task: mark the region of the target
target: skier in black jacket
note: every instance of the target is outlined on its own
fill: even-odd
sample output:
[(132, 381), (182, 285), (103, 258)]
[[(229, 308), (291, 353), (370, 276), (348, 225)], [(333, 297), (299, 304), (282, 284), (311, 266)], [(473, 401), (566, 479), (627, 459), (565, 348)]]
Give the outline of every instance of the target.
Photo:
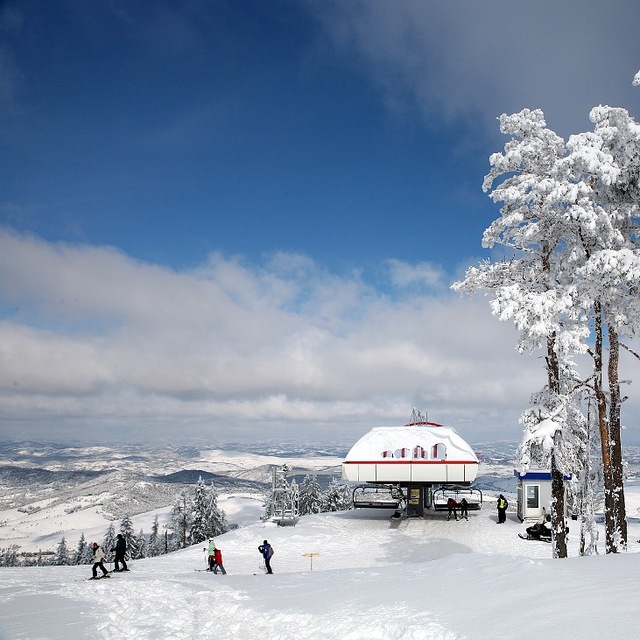
[[(114, 565), (115, 563), (115, 572), (125, 571), (129, 571), (125, 559), (125, 555), (127, 548), (126, 542), (122, 534), (118, 534), (116, 544), (114, 549), (112, 549), (112, 552), (115, 552)], [(119, 563), (122, 563), (122, 569), (119, 568)]]

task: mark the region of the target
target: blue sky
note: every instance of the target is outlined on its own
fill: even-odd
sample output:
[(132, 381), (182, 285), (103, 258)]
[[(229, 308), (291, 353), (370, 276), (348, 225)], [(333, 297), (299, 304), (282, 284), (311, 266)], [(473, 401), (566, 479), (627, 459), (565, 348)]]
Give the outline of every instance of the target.
[(489, 155), (504, 146), (495, 119), (502, 113), (541, 107), (550, 126), (563, 136), (589, 129), (588, 110), (599, 103), (625, 107), (636, 114), (640, 93), (630, 84), (640, 65), (636, 34), (640, 11), (635, 2), (581, 2), (579, 10), (553, 2), (464, 2), (146, 1), (7, 1), (0, 6), (0, 168), (1, 308), (0, 419), (7, 434), (40, 437), (167, 437), (192, 431), (212, 439), (256, 438), (261, 431), (316, 440), (362, 434), (370, 425), (402, 422), (415, 404), (474, 439), (519, 436), (518, 417), (542, 379), (536, 358), (515, 354), (515, 333), (489, 316), (486, 300), (461, 300), (447, 290), (450, 283), (484, 256), (480, 237), (498, 211), (481, 189)]

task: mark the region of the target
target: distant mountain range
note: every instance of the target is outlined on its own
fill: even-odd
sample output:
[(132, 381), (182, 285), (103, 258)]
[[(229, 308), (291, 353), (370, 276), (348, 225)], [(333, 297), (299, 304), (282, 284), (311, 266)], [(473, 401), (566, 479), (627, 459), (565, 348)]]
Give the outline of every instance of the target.
[[(342, 445), (303, 446), (298, 443), (238, 444), (214, 448), (187, 446), (146, 447), (129, 444), (116, 447), (102, 444), (67, 445), (52, 443), (0, 442), (0, 549), (36, 533), (39, 539), (48, 541), (70, 529), (76, 536), (89, 521), (97, 528), (120, 519), (126, 514), (148, 520), (160, 510), (166, 510), (174, 504), (176, 495), (183, 489), (191, 490), (200, 477), (215, 487), (219, 494), (244, 492), (265, 497), (270, 493), (272, 470), (285, 464), (289, 467), (288, 476), (299, 482), (307, 475), (316, 475), (321, 485), (326, 486), (332, 478), (340, 479), (340, 465), (348, 450)], [(475, 486), (487, 494), (515, 491), (514, 473), (517, 442), (479, 442), (473, 446), (480, 460), (480, 472)], [(637, 477), (640, 466), (640, 447), (627, 447), (625, 451), (628, 477)], [(75, 514), (75, 523), (69, 522), (71, 514)]]

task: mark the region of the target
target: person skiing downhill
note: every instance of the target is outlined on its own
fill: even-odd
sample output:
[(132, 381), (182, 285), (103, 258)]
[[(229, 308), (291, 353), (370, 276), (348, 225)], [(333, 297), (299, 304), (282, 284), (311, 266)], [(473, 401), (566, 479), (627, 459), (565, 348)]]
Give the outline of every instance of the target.
[[(127, 548), (126, 542), (124, 537), (122, 533), (117, 534), (117, 540), (115, 546), (112, 550), (115, 554), (114, 563), (116, 572), (125, 571), (129, 571), (125, 559), (125, 555)], [(122, 568), (121, 570), (118, 563), (122, 563)]]
[(271, 575), (273, 572), (270, 564), (270, 560), (273, 554), (273, 549), (266, 539), (264, 540), (262, 545), (259, 545), (258, 550), (262, 555), (265, 563), (266, 573)]
[(105, 567), (103, 562), (105, 555), (103, 549), (99, 546), (97, 542), (94, 542), (92, 546), (93, 552), (92, 562), (94, 563), (92, 569), (92, 579), (99, 579), (97, 573), (97, 569), (100, 568), (103, 573), (103, 577), (110, 577), (109, 573)]

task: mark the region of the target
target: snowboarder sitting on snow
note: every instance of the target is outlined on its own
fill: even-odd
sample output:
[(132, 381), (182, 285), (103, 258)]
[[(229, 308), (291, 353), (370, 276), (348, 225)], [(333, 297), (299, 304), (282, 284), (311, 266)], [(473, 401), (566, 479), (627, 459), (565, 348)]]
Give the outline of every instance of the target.
[(272, 568), (271, 570), (270, 560), (274, 552), (273, 549), (266, 539), (264, 540), (262, 545), (258, 546), (258, 550), (262, 555), (265, 563), (266, 573), (268, 574), (272, 574)]
[(467, 521), (468, 519), (468, 504), (467, 499), (463, 497), (459, 504), (460, 510), (460, 517), (462, 518), (464, 517)]
[[(125, 555), (127, 548), (126, 542), (124, 537), (122, 533), (118, 534), (115, 547), (110, 551), (115, 552), (114, 564), (116, 572), (125, 571), (129, 571), (125, 559)], [(122, 569), (119, 568), (119, 563), (122, 563)]]
[(92, 579), (98, 579), (97, 570), (99, 567), (103, 573), (103, 577), (109, 577), (109, 573), (105, 567), (103, 562), (105, 555), (104, 551), (95, 541), (92, 546), (93, 551), (92, 562), (94, 563), (92, 569)]
[(457, 510), (457, 504), (456, 500), (452, 497), (450, 497), (447, 502), (448, 511), (448, 515), (447, 520), (451, 520), (450, 519), (453, 513), (454, 516), (456, 521), (458, 520), (457, 513), (456, 508)]
[(216, 548), (214, 552), (214, 559), (215, 563), (214, 565), (213, 572), (217, 574), (219, 568), (223, 575), (226, 575), (226, 571), (223, 565), (222, 554), (220, 549)]

